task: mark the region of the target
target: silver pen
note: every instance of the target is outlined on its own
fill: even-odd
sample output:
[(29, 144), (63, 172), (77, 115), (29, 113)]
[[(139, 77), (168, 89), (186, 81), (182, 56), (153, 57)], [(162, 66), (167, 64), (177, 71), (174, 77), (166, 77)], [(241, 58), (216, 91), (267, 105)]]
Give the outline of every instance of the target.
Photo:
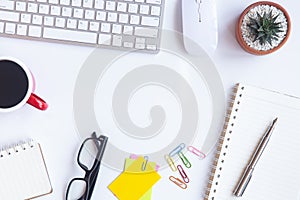
[(252, 176), (252, 174), (256, 165), (260, 158), (265, 148), (266, 147), (271, 136), (278, 118), (275, 118), (272, 123), (268, 129), (265, 133), (260, 141), (260, 142), (251, 158), (251, 159), (246, 168), (243, 175), (240, 180), (236, 188), (235, 189), (233, 194), (238, 197), (241, 197), (243, 194)]

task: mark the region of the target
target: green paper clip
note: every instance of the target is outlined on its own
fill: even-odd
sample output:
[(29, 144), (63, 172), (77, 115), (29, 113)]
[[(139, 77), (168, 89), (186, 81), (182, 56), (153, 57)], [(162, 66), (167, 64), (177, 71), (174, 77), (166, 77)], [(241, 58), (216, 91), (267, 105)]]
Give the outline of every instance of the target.
[(188, 168), (190, 168), (192, 166), (190, 162), (189, 161), (182, 152), (179, 152), (178, 154), (184, 165)]

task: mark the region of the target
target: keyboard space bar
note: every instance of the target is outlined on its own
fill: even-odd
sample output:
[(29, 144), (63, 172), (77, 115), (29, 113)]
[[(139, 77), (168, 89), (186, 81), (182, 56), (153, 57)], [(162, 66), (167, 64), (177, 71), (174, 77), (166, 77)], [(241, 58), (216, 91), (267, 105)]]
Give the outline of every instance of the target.
[(44, 28), (43, 38), (52, 39), (69, 41), (87, 43), (96, 44), (97, 42), (97, 33), (84, 32), (80, 31), (76, 31), (61, 29), (48, 28)]

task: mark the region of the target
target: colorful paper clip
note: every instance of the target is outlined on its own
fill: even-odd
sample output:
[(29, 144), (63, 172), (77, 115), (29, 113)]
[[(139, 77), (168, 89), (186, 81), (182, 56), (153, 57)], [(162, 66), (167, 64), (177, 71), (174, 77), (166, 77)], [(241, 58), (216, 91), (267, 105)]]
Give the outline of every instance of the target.
[(178, 154), (184, 165), (188, 168), (190, 168), (192, 166), (190, 162), (189, 161), (182, 152), (179, 152)]
[(148, 163), (149, 157), (148, 156), (144, 156), (145, 161), (142, 163), (142, 167), (141, 170), (144, 171), (146, 170), (146, 167)]
[(192, 152), (194, 154), (200, 158), (200, 159), (204, 159), (206, 156), (206, 155), (196, 148), (192, 146), (190, 146), (186, 149), (188, 149), (188, 151)]
[(173, 150), (169, 153), (169, 156), (173, 157), (174, 156), (184, 149), (185, 148), (185, 144), (183, 143), (182, 143)]
[(176, 178), (172, 176), (170, 176), (169, 179), (171, 181), (181, 188), (184, 189), (188, 188), (187, 187), (187, 186), (183, 181), (178, 178)]
[(178, 165), (177, 168), (182, 178), (185, 183), (189, 183), (189, 179), (181, 165)]
[(177, 172), (177, 169), (173, 160), (169, 155), (165, 155), (165, 158), (171, 169), (171, 170), (175, 172), (176, 170)]

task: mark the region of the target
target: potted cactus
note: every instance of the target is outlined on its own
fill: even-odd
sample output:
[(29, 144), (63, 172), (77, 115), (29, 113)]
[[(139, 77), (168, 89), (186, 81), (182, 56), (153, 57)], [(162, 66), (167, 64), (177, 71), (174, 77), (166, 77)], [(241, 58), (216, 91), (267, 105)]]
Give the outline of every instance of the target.
[(247, 7), (240, 16), (236, 28), (236, 36), (237, 40), (242, 48), (248, 52), (257, 55), (263, 55), (271, 53), (277, 50), (283, 46), (287, 40), (290, 34), (291, 29), (291, 25), (290, 18), (286, 10), (281, 6), (273, 2), (261, 1), (262, 2), (257, 2)]

